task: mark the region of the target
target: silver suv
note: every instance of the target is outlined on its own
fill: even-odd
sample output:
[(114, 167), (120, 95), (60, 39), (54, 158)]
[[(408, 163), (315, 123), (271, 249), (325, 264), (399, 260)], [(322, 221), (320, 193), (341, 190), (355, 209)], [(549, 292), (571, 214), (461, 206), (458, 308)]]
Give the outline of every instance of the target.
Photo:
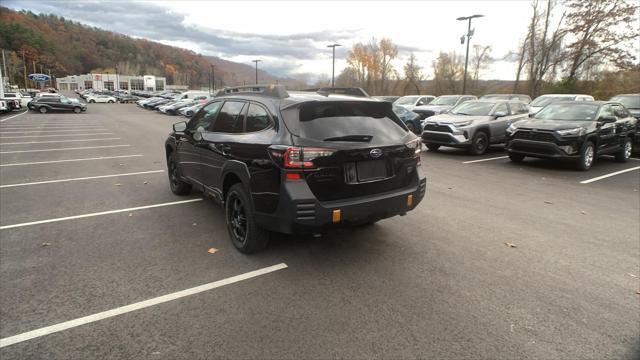
[(461, 148), (468, 148), (472, 154), (479, 155), (485, 153), (490, 144), (504, 143), (506, 139), (506, 129), (512, 123), (528, 118), (528, 106), (522, 102), (510, 100), (471, 100), (458, 105), (446, 113), (434, 116), (424, 121), (423, 126), (422, 140), (430, 151), (436, 151), (441, 146), (445, 146)]

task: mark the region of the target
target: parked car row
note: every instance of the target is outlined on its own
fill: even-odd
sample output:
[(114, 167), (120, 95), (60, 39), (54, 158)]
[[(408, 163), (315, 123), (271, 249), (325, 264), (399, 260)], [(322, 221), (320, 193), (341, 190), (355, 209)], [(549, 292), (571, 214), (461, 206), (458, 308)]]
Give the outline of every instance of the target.
[(188, 91), (180, 93), (170, 92), (166, 92), (159, 92), (147, 98), (136, 101), (137, 105), (146, 109), (158, 111), (168, 115), (182, 115), (188, 117), (192, 116), (205, 104), (212, 98), (209, 93), (205, 91)]
[[(467, 148), (473, 154), (483, 154), (491, 144), (504, 144), (511, 160), (518, 163), (526, 157), (547, 158), (565, 160), (573, 160), (580, 170), (588, 170), (598, 155), (614, 155), (616, 160), (624, 162), (630, 158), (634, 147), (640, 150), (640, 94), (627, 94), (613, 97), (610, 101), (593, 101), (583, 95), (549, 96), (544, 95), (544, 101), (536, 99), (531, 104), (545, 104), (539, 108), (532, 111), (524, 102), (512, 100), (493, 100), (489, 98), (465, 102), (442, 114), (430, 117), (423, 121), (422, 141), (430, 151), (437, 151), (441, 146)], [(632, 112), (623, 105), (622, 100), (636, 112)]]
[(87, 109), (86, 103), (81, 102), (76, 99), (68, 98), (61, 94), (54, 94), (57, 96), (39, 96), (32, 100), (27, 105), (28, 109), (43, 114), (53, 111), (70, 111), (77, 113), (85, 112)]

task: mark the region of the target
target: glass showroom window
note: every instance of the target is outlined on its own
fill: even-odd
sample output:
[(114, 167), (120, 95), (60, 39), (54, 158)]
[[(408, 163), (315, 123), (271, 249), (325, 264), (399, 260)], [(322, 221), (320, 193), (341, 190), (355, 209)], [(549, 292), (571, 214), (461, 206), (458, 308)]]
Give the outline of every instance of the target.
[(104, 88), (108, 90), (113, 91), (114, 89), (114, 82), (112, 81), (105, 81), (104, 84)]
[(93, 81), (84, 81), (84, 88), (87, 89), (93, 89)]
[(141, 79), (131, 79), (131, 89), (134, 90), (144, 90), (144, 81)]
[(125, 81), (121, 81), (120, 84), (119, 89), (123, 90), (127, 90), (129, 89), (128, 82)]
[(160, 80), (156, 80), (155, 83), (156, 91), (160, 90), (164, 90), (164, 81)]

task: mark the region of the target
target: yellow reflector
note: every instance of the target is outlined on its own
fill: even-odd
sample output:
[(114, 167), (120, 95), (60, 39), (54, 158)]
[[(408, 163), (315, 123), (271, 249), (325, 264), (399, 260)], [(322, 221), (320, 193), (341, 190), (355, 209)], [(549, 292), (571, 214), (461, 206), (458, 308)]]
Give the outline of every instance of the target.
[(341, 215), (341, 210), (337, 209), (332, 211), (332, 219), (333, 223), (336, 223), (340, 221)]
[(413, 195), (408, 195), (407, 198), (407, 206), (411, 206), (413, 203)]

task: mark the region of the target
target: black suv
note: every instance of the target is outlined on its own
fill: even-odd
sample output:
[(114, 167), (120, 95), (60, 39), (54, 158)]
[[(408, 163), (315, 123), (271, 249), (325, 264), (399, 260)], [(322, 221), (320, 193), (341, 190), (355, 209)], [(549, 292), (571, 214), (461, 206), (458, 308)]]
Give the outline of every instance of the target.
[(519, 162), (523, 160), (524, 156), (576, 160), (579, 170), (588, 170), (597, 156), (608, 154), (615, 155), (616, 160), (623, 162), (627, 161), (631, 154), (633, 141), (636, 134), (637, 121), (624, 106), (617, 102), (586, 101), (570, 102), (558, 102), (547, 105), (530, 119), (511, 124), (507, 129), (507, 139), (506, 148), (512, 161)]
[(171, 190), (178, 195), (186, 195), (194, 187), (224, 204), (228, 230), (233, 243), (241, 252), (249, 253), (263, 249), (268, 240), (269, 231), (285, 233), (320, 233), (334, 227), (372, 223), (381, 219), (403, 214), (415, 208), (425, 195), (426, 181), (420, 166), (421, 141), (394, 114), (390, 103), (350, 96), (304, 92), (288, 93), (283, 86), (256, 86), (225, 88), (223, 93), (203, 107), (189, 122), (176, 123), (165, 145)]

